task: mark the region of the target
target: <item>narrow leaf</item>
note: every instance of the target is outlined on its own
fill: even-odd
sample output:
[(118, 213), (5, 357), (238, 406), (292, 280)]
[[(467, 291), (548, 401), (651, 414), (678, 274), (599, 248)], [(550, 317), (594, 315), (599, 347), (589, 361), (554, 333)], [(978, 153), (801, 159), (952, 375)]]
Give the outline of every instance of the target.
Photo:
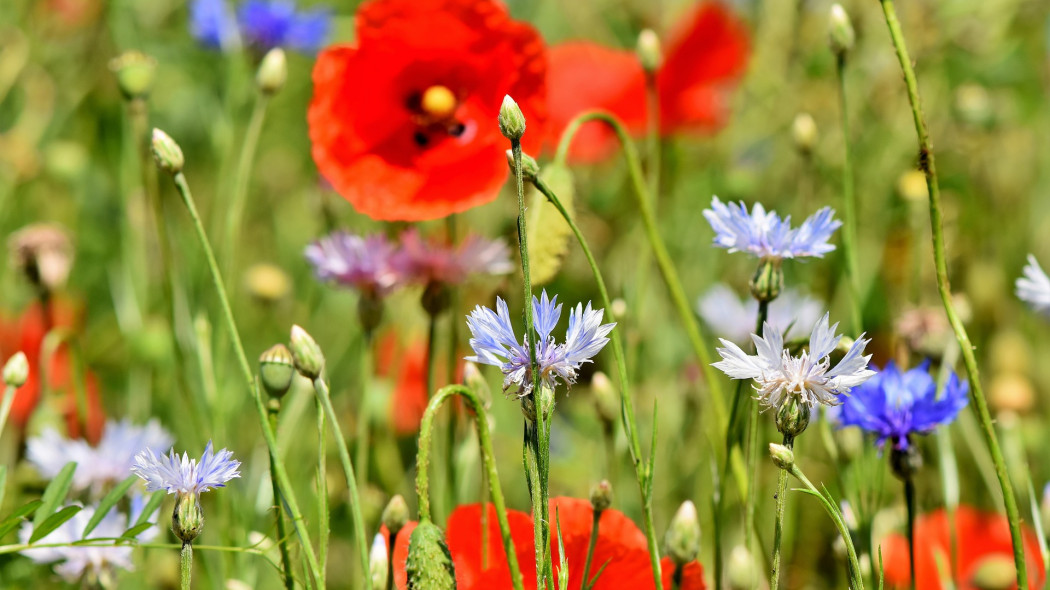
[(31, 514), (41, 506), (42, 502), (39, 498), (24, 505), (2, 521), (0, 521), (0, 540), (18, 526), (22, 522), (23, 518)]
[(154, 493), (146, 504), (133, 526), (135, 528), (144, 523), (148, 523), (150, 517), (154, 514), (161, 504), (167, 494), (162, 490), (161, 490)]
[(121, 535), (121, 539), (134, 539), (139, 534), (146, 530), (152, 526), (154, 526), (153, 523), (147, 522), (143, 522), (134, 526), (130, 528)]
[(34, 516), (33, 525), (34, 533), (40, 528), (44, 521), (54, 514), (65, 498), (71, 486), (74, 473), (77, 466), (76, 462), (68, 462), (54, 479), (49, 483), (44, 492), (41, 499), (43, 503)]
[(56, 512), (43, 521), (40, 525), (34, 525), (32, 533), (29, 539), (29, 543), (34, 543), (49, 534), (75, 516), (83, 507), (75, 505), (69, 505)]
[(131, 475), (115, 487), (101, 500), (92, 517), (85, 527), (82, 534), (82, 538), (87, 538), (90, 533), (95, 529), (105, 516), (111, 509), (115, 505), (122, 499), (128, 490), (139, 479), (136, 475)]

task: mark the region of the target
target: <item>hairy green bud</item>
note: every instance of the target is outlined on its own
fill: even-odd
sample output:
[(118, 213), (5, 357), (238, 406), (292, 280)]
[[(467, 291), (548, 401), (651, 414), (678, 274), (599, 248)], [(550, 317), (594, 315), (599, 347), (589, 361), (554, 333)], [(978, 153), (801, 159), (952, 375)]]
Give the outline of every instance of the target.
[(769, 449), (770, 455), (774, 463), (781, 469), (789, 471), (794, 467), (794, 458), (793, 451), (788, 447), (784, 445), (775, 443), (769, 443)]
[(443, 537), (442, 531), (432, 522), (423, 521), (413, 530), (409, 543), (408, 557), (406, 563), (408, 590), (452, 590), (456, 589), (455, 571), (451, 555)]
[(509, 95), (505, 95), (498, 116), (498, 122), (500, 130), (504, 137), (513, 141), (520, 140), (526, 129), (526, 122), (520, 108), (517, 104)]
[(185, 543), (190, 543), (203, 531), (204, 521), (204, 516), (199, 501), (199, 496), (195, 493), (188, 493), (178, 492), (172, 518), (172, 532)]
[(684, 501), (674, 516), (665, 535), (665, 542), (667, 553), (678, 566), (682, 566), (696, 559), (699, 552), (701, 532), (696, 508), (692, 501)]
[(297, 325), (292, 326), (290, 340), (290, 347), (296, 369), (304, 376), (312, 380), (317, 379), (320, 375), (324, 366), (325, 360), (323, 353), (316, 342), (304, 329)]
[(611, 507), (613, 494), (611, 483), (607, 480), (602, 480), (593, 486), (590, 492), (590, 500), (592, 508), (595, 512), (601, 512)]
[(174, 175), (181, 172), (185, 162), (183, 153), (179, 145), (167, 134), (158, 128), (154, 128), (152, 134), (151, 147), (154, 158), (157, 164), (160, 169)]
[[(532, 157), (527, 154), (521, 153), (522, 176), (524, 182), (533, 182), (537, 177), (540, 172), (540, 167), (537, 161)], [(507, 149), (506, 154), (507, 161), (512, 175), (515, 170), (515, 163), (513, 155), (513, 150)]]

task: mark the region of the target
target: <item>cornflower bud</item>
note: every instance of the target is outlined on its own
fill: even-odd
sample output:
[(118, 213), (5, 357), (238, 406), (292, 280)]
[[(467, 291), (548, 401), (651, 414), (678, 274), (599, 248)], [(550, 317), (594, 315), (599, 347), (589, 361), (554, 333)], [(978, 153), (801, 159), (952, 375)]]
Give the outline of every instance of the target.
[(401, 529), (409, 522), (409, 509), (405, 500), (400, 494), (392, 497), (382, 512), (381, 520), (392, 536), (396, 536)]
[(770, 455), (774, 463), (781, 469), (789, 471), (794, 467), (794, 458), (793, 451), (785, 445), (774, 443), (769, 443), (769, 449)]
[(837, 56), (842, 57), (852, 49), (855, 43), (855, 33), (849, 16), (841, 5), (837, 3), (831, 6), (829, 17), (828, 35), (830, 48)]
[(656, 33), (650, 29), (645, 29), (638, 36), (636, 47), (636, 54), (643, 68), (647, 73), (652, 74), (656, 72), (660, 67), (663, 59), (660, 40)]
[(388, 570), (389, 564), (387, 544), (386, 541), (381, 534), (376, 534), (369, 554), (369, 572), (373, 588), (384, 589), (387, 587)]
[(499, 112), (498, 121), (499, 127), (501, 132), (504, 137), (512, 141), (520, 140), (526, 129), (526, 121), (518, 105), (509, 95), (505, 95)]
[[(527, 154), (521, 153), (522, 176), (524, 182), (533, 182), (536, 178), (540, 171), (540, 167), (535, 159)], [(514, 173), (515, 165), (513, 154), (513, 150), (508, 149), (506, 152), (507, 162), (512, 174)]]
[(793, 395), (776, 410), (775, 420), (778, 431), (784, 435), (794, 438), (803, 432), (808, 426), (811, 416), (811, 408), (806, 404), (801, 402), (798, 397)]
[(410, 538), (406, 567), (408, 587), (414, 590), (452, 590), (456, 588), (454, 564), (441, 530), (432, 522), (422, 521), (414, 530)]
[(267, 52), (260, 64), (256, 76), (256, 83), (258, 88), (264, 95), (271, 96), (277, 93), (284, 86), (287, 76), (287, 65), (285, 53), (282, 48), (276, 47)]
[(173, 175), (180, 173), (183, 168), (185, 160), (180, 146), (167, 134), (158, 128), (154, 128), (152, 134), (152, 139), (151, 143), (153, 156), (159, 168)]
[(593, 486), (590, 492), (590, 501), (593, 509), (597, 514), (609, 508), (612, 502), (612, 488), (609, 481), (604, 479)]
[(667, 553), (679, 568), (696, 559), (699, 552), (701, 532), (695, 505), (687, 499), (680, 507), (672, 519), (670, 526), (665, 535), (665, 542)]
[(282, 344), (276, 344), (261, 355), (259, 361), (260, 380), (268, 394), (272, 397), (278, 398), (283, 397), (290, 387), (296, 371), (293, 356), (286, 346)]
[(792, 136), (796, 149), (805, 156), (811, 154), (817, 142), (818, 132), (815, 121), (811, 115), (807, 113), (798, 113), (793, 121), (792, 128)]
[(27, 381), (29, 373), (29, 366), (27, 358), (24, 352), (19, 351), (10, 357), (3, 367), (2, 375), (5, 385), (13, 387), (21, 387)]
[(204, 523), (204, 516), (199, 501), (199, 494), (190, 492), (178, 492), (172, 518), (172, 532), (185, 543), (191, 543), (200, 533), (203, 529)]
[(290, 340), (290, 348), (294, 361), (295, 368), (304, 376), (312, 380), (317, 379), (321, 374), (325, 361), (323, 353), (316, 342), (304, 329), (297, 325), (292, 326)]
[(783, 286), (783, 274), (780, 258), (763, 258), (749, 283), (750, 291), (753, 297), (760, 302), (771, 302), (778, 296)]
[(123, 96), (128, 100), (143, 99), (148, 96), (152, 88), (155, 75), (156, 63), (155, 59), (139, 51), (129, 50), (110, 60), (109, 69), (114, 73)]
[(603, 372), (596, 371), (592, 378), (591, 385), (597, 412), (606, 431), (611, 431), (620, 416), (620, 401), (618, 393), (611, 381)]

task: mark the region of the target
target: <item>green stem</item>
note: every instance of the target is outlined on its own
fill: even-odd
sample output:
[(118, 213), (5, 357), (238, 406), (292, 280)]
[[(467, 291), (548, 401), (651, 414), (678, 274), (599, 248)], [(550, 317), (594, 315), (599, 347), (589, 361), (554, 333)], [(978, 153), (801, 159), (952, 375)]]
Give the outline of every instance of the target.
[(192, 543), (187, 542), (182, 544), (181, 555), (181, 590), (190, 590), (192, 587), (191, 580), (192, 570), (193, 554)]
[(790, 474), (803, 483), (807, 490), (814, 496), (821, 500), (823, 506), (835, 525), (846, 546), (847, 556), (850, 567), (850, 574), (852, 582), (852, 590), (863, 590), (863, 581), (858, 557), (849, 531), (836, 505), (831, 501), (815, 487), (800, 469), (796, 463), (790, 466)]
[(364, 587), (368, 590), (372, 590), (371, 579), (367, 573), (370, 569), (369, 552), (370, 546), (366, 539), (359, 492), (357, 488), (354, 470), (346, 442), (338, 421), (337, 416), (331, 403), (328, 385), (323, 378), (319, 377), (313, 380), (314, 388), (328, 421), (331, 425), (331, 430), (336, 440), (339, 458), (342, 465), (348, 490), (350, 509), (353, 522), (355, 542), (357, 546), (362, 567), (362, 571), (365, 582)]
[(726, 424), (726, 407), (717, 370), (711, 366), (711, 356), (704, 342), (703, 332), (691, 307), (677, 272), (658, 230), (652, 207), (652, 200), (642, 174), (637, 149), (623, 125), (612, 114), (596, 111), (580, 114), (571, 122), (562, 135), (554, 161), (558, 163), (564, 162), (571, 142), (580, 126), (589, 121), (601, 121), (610, 126), (620, 141), (647, 236), (673, 303), (683, 325), (695, 354), (700, 363), (711, 397), (712, 422), (718, 430), (718, 440), (724, 439)]
[(234, 256), (234, 252), (238, 237), (239, 229), (243, 223), (242, 217), (246, 203), (250, 173), (264, 121), (269, 98), (263, 93), (259, 93), (254, 103), (248, 126), (246, 131), (235, 174), (235, 182), (226, 219), (223, 254), (225, 263), (224, 268), (228, 273)]
[[(773, 559), (771, 581), (771, 590), (775, 590), (779, 587), (781, 567), (781, 547), (783, 536), (786, 503), (788, 471), (780, 469), (778, 476), (778, 485), (775, 499), (776, 507), (776, 514), (773, 549)], [(788, 449), (793, 449), (793, 436), (785, 434), (783, 438), (783, 443)]]
[(646, 72), (646, 94), (648, 110), (647, 150), (648, 184), (649, 192), (654, 200), (659, 199), (660, 193), (661, 161), (660, 114), (658, 89), (655, 72)]
[[(617, 367), (621, 396), (621, 414), (629, 444), (628, 448), (634, 465), (643, 507), (643, 523), (647, 541), (656, 590), (662, 590), (662, 581), (659, 548), (653, 519), (650, 487), (651, 470), (642, 457), (633, 402), (620, 332), (614, 329), (610, 334), (610, 338)], [(611, 310), (612, 306), (608, 291), (598, 264), (585, 238), (572, 217), (550, 187), (541, 179), (537, 177), (531, 181), (537, 189), (555, 206), (572, 231), (592, 271), (605, 310)]]
[(190, 216), (206, 259), (227, 327), (232, 339), (239, 367), (256, 407), (260, 424), (271, 459), (275, 468), (271, 474), (281, 490), (289, 511), (292, 522), (304, 551), (305, 556), (315, 582), (322, 579), (317, 559), (290, 481), (279, 455), (275, 434), (270, 427), (266, 409), (256, 382), (235, 321), (220, 271), (197, 210), (189, 187), (183, 174), (179, 172), (172, 178)]
[(359, 384), (359, 403), (357, 419), (357, 442), (354, 462), (357, 467), (357, 481), (359, 489), (363, 489), (367, 482), (369, 469), (370, 433), (369, 404), (368, 399), (370, 388), (370, 377), (372, 369), (372, 332), (366, 330), (363, 337), (362, 348), (358, 370)]
[(2, 402), (0, 405), (0, 436), (2, 434), (13, 403), (17, 388), (7, 384), (4, 389), (4, 394)]
[[(318, 544), (318, 558), (322, 577), (321, 584), (323, 588), (327, 572), (327, 562), (330, 532), (330, 516), (328, 503), (326, 425), (324, 407), (318, 398), (316, 403), (317, 455), (316, 477), (317, 481), (319, 537)], [(333, 422), (333, 427), (338, 429), (338, 425)]]
[(857, 261), (857, 207), (855, 194), (852, 151), (845, 77), (846, 57), (841, 53), (837, 58), (837, 74), (844, 147), (844, 157), (842, 194), (844, 203), (845, 223), (843, 230), (843, 246), (851, 295), (850, 299), (854, 333), (860, 333), (862, 329), (862, 308), (860, 282)]
[[(757, 553), (752, 546), (752, 541), (754, 533), (755, 514), (758, 483), (759, 432), (760, 406), (757, 400), (751, 398), (749, 405), (751, 409), (750, 415), (748, 449), (748, 492), (745, 513), (745, 546), (753, 555)], [(754, 334), (763, 334), (763, 326), (768, 317), (769, 300), (759, 300)], [(738, 384), (737, 396), (743, 396), (743, 379)], [(746, 403), (743, 399), (738, 397), (734, 402)], [(731, 446), (727, 446), (727, 452), (731, 452)], [(775, 545), (775, 558), (777, 553), (777, 549)], [(774, 579), (774, 589), (776, 583)]]
[(915, 490), (914, 481), (910, 478), (904, 479), (904, 492), (906, 501), (907, 519), (907, 531), (909, 551), (909, 589), (915, 590), (916, 586), (916, 563), (915, 558), (916, 554), (915, 541), (915, 527), (916, 507)]
[(939, 187), (932, 144), (922, 110), (916, 77), (892, 0), (880, 0), (888, 27), (904, 77), (919, 144), (919, 164), (926, 177), (929, 196), (929, 205), (936, 272), (939, 294), (961, 350), (969, 381), (972, 405), (980, 421), (981, 430), (993, 460), (997, 477), (1001, 488), (1010, 529), (1018, 588), (1028, 588), (1027, 570), (1020, 527), (1021, 520), (1015, 495), (995, 431), (981, 383), (973, 346), (952, 302), (946, 259)]
[[(286, 590), (294, 590), (294, 581), (290, 555), (287, 543), (287, 532), (283, 514), (281, 493), (276, 481), (271, 478), (271, 482), (273, 491), (275, 515), (277, 531), (277, 542), (281, 556), (282, 574)], [(279, 405), (268, 407), (269, 424), (271, 429), (276, 433), (279, 409)], [(271, 472), (275, 469), (273, 458), (271, 456), (270, 461)]]
[(513, 585), (516, 590), (522, 590), (524, 586), (511, 533), (488, 426), (488, 419), (483, 403), (474, 391), (465, 386), (453, 384), (441, 388), (430, 400), (421, 421), (417, 460), (416, 486), (419, 505), (420, 520), (431, 521), (428, 472), (433, 425), (437, 412), (447, 399), (457, 395), (463, 396), (475, 415), (475, 429), (479, 440), (485, 472), (489, 483), (489, 491), (496, 513)]
[(592, 527), (585, 561), (583, 570), (582, 583), (584, 588), (589, 588), (589, 578), (590, 568), (595, 550), (599, 533), (599, 527), (601, 516), (603, 511), (597, 510), (593, 510), (593, 514)]

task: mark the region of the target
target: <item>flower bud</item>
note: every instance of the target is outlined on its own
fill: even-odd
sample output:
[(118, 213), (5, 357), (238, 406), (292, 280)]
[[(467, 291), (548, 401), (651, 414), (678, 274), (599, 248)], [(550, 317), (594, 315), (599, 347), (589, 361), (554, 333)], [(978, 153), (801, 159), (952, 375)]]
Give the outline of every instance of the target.
[(678, 566), (682, 566), (696, 559), (699, 552), (701, 531), (695, 506), (692, 502), (687, 500), (680, 507), (672, 519), (670, 526), (665, 535), (666, 552)]
[(109, 69), (115, 74), (120, 90), (127, 100), (147, 98), (152, 88), (155, 75), (156, 63), (155, 59), (139, 51), (131, 50), (123, 53), (109, 61)]
[(521, 398), (521, 410), (525, 417), (531, 422), (535, 422), (537, 418), (535, 398), (539, 400), (540, 405), (543, 409), (543, 420), (548, 420), (554, 407), (554, 390), (541, 384), (539, 388), (535, 388), (531, 395), (526, 395)]
[(286, 81), (287, 75), (287, 66), (285, 53), (282, 48), (276, 47), (267, 52), (260, 63), (256, 76), (256, 83), (258, 88), (264, 95), (271, 96), (276, 93), (282, 88)]
[(758, 302), (771, 302), (778, 296), (783, 286), (783, 275), (780, 258), (767, 258), (761, 260), (749, 284), (751, 294)]
[(891, 451), (890, 458), (890, 462), (893, 473), (900, 479), (904, 481), (910, 480), (923, 467), (923, 460), (920, 452), (914, 444), (909, 444), (905, 449), (898, 449), (895, 445)]
[(452, 590), (456, 589), (455, 571), (451, 555), (443, 537), (442, 531), (432, 522), (422, 521), (413, 531), (410, 538), (406, 567), (408, 587), (413, 590)]
[(384, 310), (384, 303), (382, 297), (371, 291), (363, 291), (358, 301), (357, 311), (359, 320), (366, 334), (372, 333), (379, 325), (382, 319)]
[(464, 385), (473, 390), (483, 404), (486, 408), (490, 407), (492, 398), (491, 390), (487, 381), (481, 373), (477, 365), (471, 361), (466, 361), (463, 366), (463, 377)]
[(590, 500), (592, 508), (595, 512), (601, 512), (609, 508), (612, 502), (612, 490), (611, 483), (607, 480), (602, 480), (593, 486), (590, 492)]
[(501, 132), (504, 137), (512, 141), (520, 140), (524, 133), (526, 128), (526, 121), (518, 105), (509, 95), (505, 95), (499, 112), (498, 121), (499, 127)]
[(793, 468), (794, 460), (793, 451), (785, 445), (774, 443), (769, 443), (769, 449), (770, 455), (774, 463), (781, 469), (789, 471)]
[[(537, 177), (540, 171), (540, 167), (535, 159), (527, 154), (523, 153), (521, 155), (522, 176), (524, 182), (533, 182)], [(513, 155), (513, 150), (507, 149), (506, 154), (508, 165), (512, 174), (514, 174), (515, 168), (515, 163)]]
[(647, 73), (652, 74), (656, 72), (660, 67), (663, 60), (661, 46), (659, 38), (653, 30), (649, 29), (645, 29), (638, 36), (636, 47), (636, 55), (643, 68)]
[(392, 497), (382, 512), (381, 520), (383, 525), (386, 526), (391, 535), (396, 536), (403, 527), (408, 523), (410, 515), (408, 506), (403, 496), (399, 494)]
[(191, 543), (202, 531), (204, 524), (204, 516), (199, 501), (199, 495), (195, 493), (178, 492), (172, 518), (172, 532), (185, 543)]
[(159, 168), (174, 175), (182, 171), (184, 164), (184, 157), (181, 149), (177, 143), (167, 134), (158, 128), (154, 128), (152, 134), (152, 139), (151, 143), (153, 156)]
[(836, 55), (842, 57), (852, 49), (855, 43), (855, 33), (849, 16), (840, 4), (836, 3), (831, 6), (829, 16), (828, 35), (830, 48)]
[(437, 281), (430, 281), (426, 286), (421, 297), (421, 305), (428, 315), (432, 317), (437, 316), (448, 308), (451, 302), (451, 295), (450, 291), (445, 283)]
[(260, 379), (265, 389), (270, 396), (277, 398), (283, 397), (290, 387), (296, 371), (293, 356), (285, 345), (277, 344), (261, 354), (259, 362)]
[(1016, 586), (1016, 571), (1012, 556), (1005, 554), (994, 554), (985, 557), (979, 561), (977, 566), (970, 578), (973, 587), (979, 590), (1007, 590)]
[(810, 155), (817, 144), (818, 132), (815, 121), (811, 115), (807, 113), (798, 113), (793, 121), (792, 128), (792, 137), (796, 148), (802, 155)]
[(759, 568), (755, 564), (751, 554), (744, 545), (736, 545), (730, 552), (728, 563), (726, 567), (726, 572), (729, 588), (733, 590), (750, 590), (758, 586), (757, 581)]
[(387, 543), (381, 534), (376, 534), (369, 555), (369, 570), (372, 586), (374, 588), (383, 589), (387, 588), (388, 569), (389, 565)]
[(66, 284), (73, 262), (73, 247), (67, 233), (61, 226), (44, 223), (37, 223), (28, 225), (12, 234), (8, 239), (8, 247), (14, 266), (18, 268), (34, 286), (46, 293), (52, 293), (60, 289)]
[(620, 397), (610, 379), (602, 372), (596, 371), (592, 378), (591, 385), (597, 413), (606, 431), (611, 432), (620, 416)]
[(811, 410), (810, 406), (801, 401), (798, 396), (792, 395), (776, 410), (775, 420), (778, 431), (784, 435), (794, 438), (800, 434), (807, 428), (811, 418)]
[(290, 347), (295, 367), (300, 374), (312, 380), (316, 379), (320, 376), (325, 361), (323, 353), (317, 343), (304, 329), (297, 325), (292, 326), (290, 340)]
[(28, 378), (29, 372), (29, 365), (26, 355), (20, 351), (11, 356), (4, 365), (2, 373), (5, 385), (17, 388), (25, 384)]

